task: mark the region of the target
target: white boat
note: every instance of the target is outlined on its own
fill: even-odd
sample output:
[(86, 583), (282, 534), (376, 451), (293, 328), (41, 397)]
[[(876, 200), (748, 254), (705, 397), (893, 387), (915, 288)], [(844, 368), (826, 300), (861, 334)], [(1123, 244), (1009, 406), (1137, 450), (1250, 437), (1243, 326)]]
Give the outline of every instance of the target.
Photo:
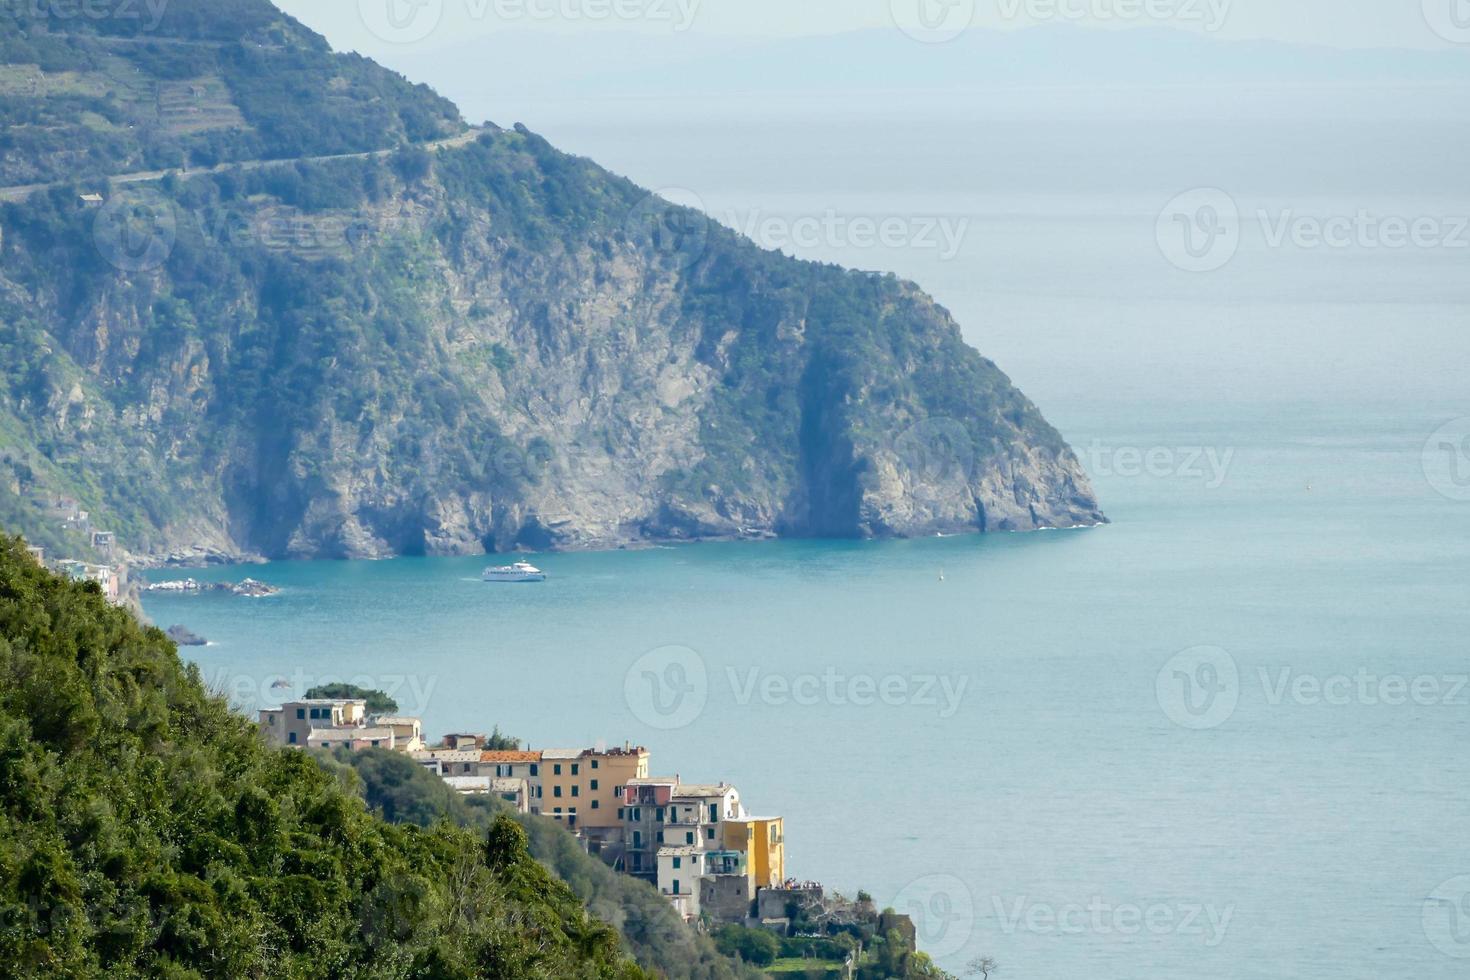
[(485, 582), (508, 583), (541, 582), (546, 580), (546, 574), (531, 564), (521, 561), (509, 566), (495, 567), (489, 567), (484, 570), (482, 577)]

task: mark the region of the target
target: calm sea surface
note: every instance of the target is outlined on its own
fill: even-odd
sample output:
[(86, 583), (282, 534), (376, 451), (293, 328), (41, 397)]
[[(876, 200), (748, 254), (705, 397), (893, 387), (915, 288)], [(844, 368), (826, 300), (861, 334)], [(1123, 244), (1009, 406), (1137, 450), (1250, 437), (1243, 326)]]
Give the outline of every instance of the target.
[[(286, 590), (274, 599), (149, 598), (146, 611), (161, 624), (185, 623), (215, 642), (187, 655), (246, 704), (270, 699), (276, 677), (299, 685), (337, 677), (392, 687), (404, 709), (424, 714), (432, 733), (500, 726), (542, 747), (629, 739), (649, 746), (658, 773), (737, 783), (752, 810), (785, 815), (792, 873), (918, 908), (928, 945), (953, 966), (984, 950), (1024, 977), (1461, 977), (1463, 966), (1434, 945), (1464, 950), (1425, 902), (1445, 882), (1470, 872), (1470, 693), (1458, 679), (1469, 673), (1470, 506), (1437, 494), (1423, 475), (1421, 416), (1305, 408), (1268, 417), (1077, 421), (1072, 431), (1111, 447), (1213, 447), (1232, 456), (1223, 480), (1182, 472), (1098, 479), (1115, 525), (1080, 532), (885, 543), (736, 544), (538, 558), (553, 577), (541, 586), (487, 586), (477, 580), (483, 559), (407, 559), (376, 563), (276, 563), (249, 572)], [(1196, 730), (1171, 669), (1158, 676), (1176, 654), (1202, 645), (1226, 651), (1240, 678)]]
[[(707, 130), (536, 126), (649, 185), (691, 188), (721, 220), (821, 217), (970, 220), (957, 253), (859, 247), (841, 234), (797, 253), (915, 276), (957, 313), (969, 338), (1008, 369), (1080, 451), (1114, 525), (1086, 531), (883, 543), (781, 542), (537, 557), (551, 581), (521, 588), (481, 584), (482, 559), (408, 559), (378, 563), (291, 563), (198, 573), (207, 578), (260, 577), (286, 590), (272, 599), (149, 597), (145, 609), (162, 626), (181, 622), (215, 642), (185, 653), (248, 708), (322, 679), (352, 679), (388, 688), (435, 733), (500, 726), (539, 747), (634, 741), (649, 746), (657, 773), (736, 783), (751, 810), (785, 815), (790, 873), (851, 892), (861, 887), (917, 916), (923, 945), (954, 971), (977, 954), (996, 957), (1006, 978), (1137, 980), (1196, 978), (1463, 978), (1470, 949), (1470, 655), (1470, 491), (1458, 484), (1470, 422), (1432, 439), (1439, 426), (1470, 415), (1467, 250), (1272, 246), (1255, 214), (1454, 216), (1467, 213), (1457, 152), (1435, 178), (1422, 151), (1454, 133), (1426, 124), (1419, 143), (1353, 130), (1354, 146), (1384, 146), (1385, 160), (1345, 151), (1332, 130), (1279, 166), (1270, 140), (1233, 130), (1136, 128), (1152, 171), (1134, 180), (1117, 132), (1097, 169), (1072, 128), (1003, 131), (964, 121), (878, 140), (871, 128), (712, 126)], [(1175, 195), (1195, 187), (1226, 187), (1245, 216), (1239, 255), (1216, 274), (1192, 275), (1167, 264), (1155, 239), (1158, 212)], [(1385, 188), (1397, 155), (1421, 163), (1413, 188)]]

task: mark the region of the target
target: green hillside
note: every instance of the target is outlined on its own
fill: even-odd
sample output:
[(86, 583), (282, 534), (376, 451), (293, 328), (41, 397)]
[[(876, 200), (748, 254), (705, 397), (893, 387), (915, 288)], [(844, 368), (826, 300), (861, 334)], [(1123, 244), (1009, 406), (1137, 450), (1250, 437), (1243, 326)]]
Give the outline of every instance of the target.
[(505, 817), (478, 835), (442, 823), (429, 828), (385, 823), (305, 753), (267, 749), (250, 723), (206, 692), (163, 635), (107, 604), (94, 587), (67, 583), (29, 562), (16, 539), (0, 539), (0, 918), (0, 960), (8, 977), (210, 977), (637, 978), (645, 976), (623, 953), (615, 930), (589, 916), (575, 895), (529, 855), (525, 830)]

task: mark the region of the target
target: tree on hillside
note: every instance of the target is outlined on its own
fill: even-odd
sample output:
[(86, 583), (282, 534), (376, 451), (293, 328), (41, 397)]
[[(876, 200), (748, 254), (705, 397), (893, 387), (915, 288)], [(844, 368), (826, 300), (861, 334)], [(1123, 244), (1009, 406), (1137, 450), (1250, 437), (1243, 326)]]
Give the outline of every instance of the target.
[(398, 713), (399, 707), (394, 699), (382, 691), (358, 687), (347, 683), (331, 683), (310, 688), (303, 696), (307, 699), (364, 699), (367, 703), (367, 710), (370, 715), (392, 715)]
[(980, 977), (984, 980), (989, 980), (991, 973), (997, 970), (997, 963), (992, 957), (982, 956), (971, 961), (967, 968), (967, 975)]

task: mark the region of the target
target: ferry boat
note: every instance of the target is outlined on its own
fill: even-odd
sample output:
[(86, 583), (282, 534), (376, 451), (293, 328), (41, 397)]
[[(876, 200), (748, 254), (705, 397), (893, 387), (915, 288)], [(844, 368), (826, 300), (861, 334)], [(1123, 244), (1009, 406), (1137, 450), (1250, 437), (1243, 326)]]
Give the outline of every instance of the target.
[(506, 583), (544, 582), (547, 577), (545, 573), (529, 563), (522, 561), (509, 566), (497, 567), (489, 567), (484, 570), (482, 577), (485, 582)]

